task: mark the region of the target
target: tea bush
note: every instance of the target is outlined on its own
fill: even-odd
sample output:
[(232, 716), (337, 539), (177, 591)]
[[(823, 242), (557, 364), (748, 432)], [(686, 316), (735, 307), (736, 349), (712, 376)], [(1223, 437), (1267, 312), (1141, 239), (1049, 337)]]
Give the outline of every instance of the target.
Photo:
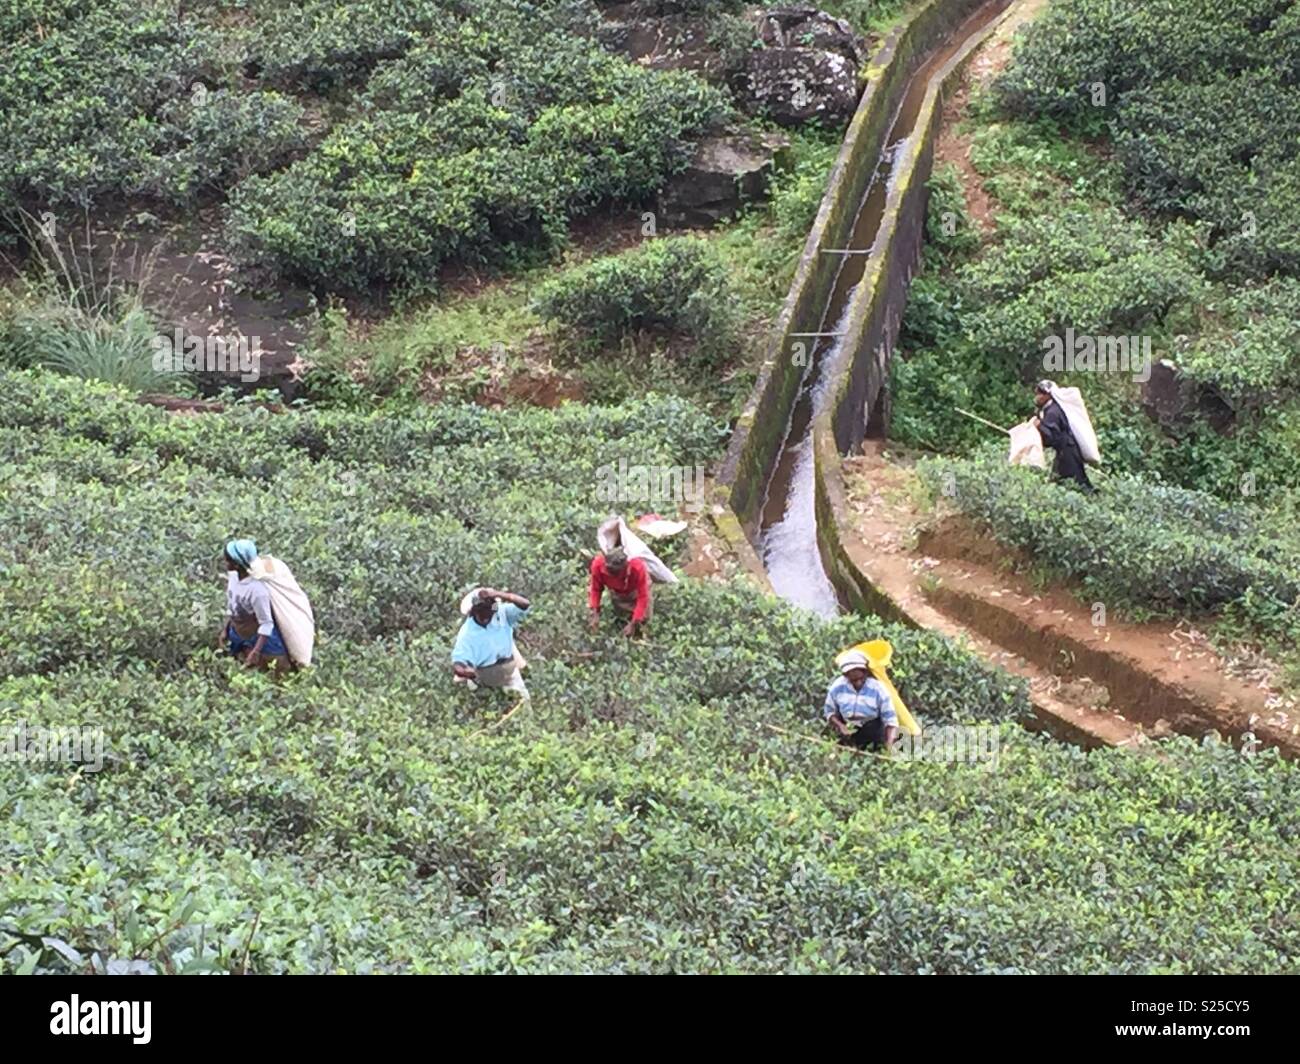
[(1275, 402), (1280, 396), (1295, 395), (1300, 386), (1300, 279), (1278, 276), (1260, 284), (1235, 286), (1204, 306), (1201, 329), (1175, 357), (1180, 370), (1192, 380), (1209, 384), (1232, 398), (1238, 407)]
[[(171, 417), (106, 387), (28, 372), (0, 377), (0, 719), (33, 727), (78, 722), (105, 729), (104, 770), (0, 760), (0, 971), (105, 970), (131, 960), (173, 972), (606, 971), (1249, 971), (1293, 969), (1300, 933), (1290, 916), (1300, 896), (1290, 852), (1299, 836), (1294, 765), (1172, 742), (1159, 758), (1064, 748), (1013, 726), (1028, 711), (1024, 686), (936, 636), (853, 616), (823, 623), (747, 587), (687, 582), (660, 594), (652, 635), (644, 644), (584, 631), (584, 562), (603, 503), (594, 498), (594, 469), (608, 460), (690, 464), (718, 451), (718, 427), (683, 402), (651, 397), (615, 408), (499, 413), (456, 405), (405, 418), (326, 413), (276, 416), (248, 408), (199, 418)], [(987, 721), (1000, 728), (997, 765), (875, 761), (808, 741), (835, 650), (877, 633), (894, 641), (898, 688), (924, 722)], [(314, 598), (321, 634), (317, 667), (281, 681), (242, 670), (207, 649), (222, 604), (215, 552), (236, 531), (286, 557)], [(535, 614), (520, 631), (534, 701), (497, 731), (483, 731), (508, 705), (503, 696), (454, 688), (446, 671), (459, 594), (480, 579), (532, 594)]]
[(968, 257), (980, 248), (979, 232), (969, 213), (959, 171), (954, 164), (944, 164), (935, 168), (927, 184), (929, 199), (927, 208), (925, 238), (927, 252), (940, 262), (949, 265)]
[(540, 315), (600, 341), (610, 342), (643, 330), (682, 334), (692, 339), (699, 355), (708, 361), (726, 356), (737, 335), (738, 316), (725, 265), (707, 241), (694, 237), (668, 237), (649, 240), (633, 250), (595, 260), (572, 269), (542, 286), (535, 305)]
[(235, 65), (213, 31), (194, 16), (177, 18), (177, 5), (149, 0), (114, 0), (94, 4), (16, 0), (3, 12), (0, 36), (7, 44), (0, 75), (0, 217), (21, 206), (73, 204), (82, 207), (138, 194), (187, 203), (211, 182), (223, 183), (279, 164), (303, 143), (296, 124), (302, 110), (296, 102), (261, 90), (232, 92), (238, 80)]
[(362, 86), (379, 63), (405, 55), (447, 20), (455, 21), (456, 5), (428, 0), (366, 0), (362, 3), (345, 4), (332, 0), (305, 0), (301, 2), (258, 5), (254, 23), (243, 36), (246, 68), (269, 83), (286, 89), (324, 95), (343, 86)]
[(309, 156), (279, 173), (241, 183), (232, 198), (231, 232), (244, 258), (327, 289), (341, 289), (385, 282), (407, 288), (427, 288), (437, 267), (450, 256), (499, 258), (513, 248), (561, 241), (570, 217), (606, 200), (638, 200), (659, 188), (665, 178), (684, 165), (691, 138), (730, 112), (722, 93), (688, 72), (657, 73), (602, 51), (591, 39), (569, 32), (562, 14), (495, 1), (443, 24), (435, 39), (378, 66), (357, 103), (355, 117), (338, 124)]
[(22, 0), (5, 11), (5, 40), (15, 42), (0, 79), (0, 217), (62, 204), (113, 208), (141, 196), (189, 206), (198, 198), (231, 197), (230, 236), (245, 262), (335, 291), (380, 283), (422, 289), (448, 256), (508, 256), (563, 240), (569, 218), (602, 202), (645, 198), (684, 162), (693, 137), (731, 113), (724, 93), (690, 73), (651, 71), (602, 49), (593, 35), (600, 14), (587, 0), (536, 5), (497, 0), (466, 5), (452, 0), (274, 3), (242, 7), (233, 19), (226, 3), (189, 9), (161, 1), (37, 4)]
[(1102, 0), (1064, 0), (1030, 25), (1013, 61), (997, 85), (1001, 100), (1015, 115), (1061, 118), (1088, 132), (1111, 132), (1123, 164), (1129, 193), (1149, 208), (1171, 215), (1200, 218), (1214, 226), (1224, 270), (1262, 274), (1300, 270), (1300, 170), (1294, 146), (1300, 127), (1300, 11), (1286, 0), (1233, 0), (1225, 4), (1205, 0), (1167, 5), (1121, 5)]
[(1228, 504), (1205, 493), (1165, 486), (1122, 474), (1105, 475), (1097, 495), (1089, 496), (1054, 483), (1035, 471), (1008, 465), (1000, 448), (973, 459), (931, 459), (922, 463), (923, 478), (935, 490), (988, 527), (999, 540), (1022, 549), (1061, 574), (1078, 580), (1087, 591), (1124, 603), (1173, 613), (1219, 609), (1250, 594), (1277, 602), (1285, 610), (1300, 610), (1300, 540), (1265, 512), (1240, 504)]
[(1152, 240), (1140, 225), (1106, 209), (1071, 210), (1067, 208), (1047, 215), (1010, 219), (1000, 227), (994, 246), (976, 261), (957, 270), (956, 281), (962, 288), (962, 304), (973, 309), (963, 329), (974, 346), (1026, 365), (1031, 375), (1041, 372), (1044, 339), (1072, 326), (1077, 333), (1094, 335), (1140, 333), (1160, 325), (1172, 304), (1193, 295), (1200, 280), (1173, 243)]

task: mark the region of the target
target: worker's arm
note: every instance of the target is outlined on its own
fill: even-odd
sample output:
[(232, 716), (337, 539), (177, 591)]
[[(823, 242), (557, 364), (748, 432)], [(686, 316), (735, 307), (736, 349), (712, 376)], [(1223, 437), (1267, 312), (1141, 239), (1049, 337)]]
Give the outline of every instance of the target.
[(254, 668), (261, 664), (261, 654), (268, 637), (259, 631), (258, 635), (253, 647), (249, 651), (244, 660), (245, 667), (250, 668)]
[(604, 587), (602, 576), (603, 570), (603, 559), (598, 555), (593, 559), (590, 568), (588, 604), (590, 613), (590, 627), (592, 631), (597, 630)]
[(453, 662), (453, 672), (456, 677), (468, 680), (473, 680), (477, 678), (477, 671), (467, 663), (456, 661)]
[(515, 606), (522, 611), (527, 611), (530, 607), (530, 601), (523, 596), (506, 591), (489, 588), (484, 589), (489, 597), (499, 599), (504, 602), (511, 604)]
[(834, 684), (828, 692), (823, 708), (823, 715), (829, 725), (841, 736), (849, 734), (849, 730), (845, 721), (838, 709), (833, 697)]
[(884, 726), (883, 741), (886, 748), (892, 748), (898, 736), (898, 720), (892, 697), (887, 689), (876, 681), (879, 698), (879, 713)]

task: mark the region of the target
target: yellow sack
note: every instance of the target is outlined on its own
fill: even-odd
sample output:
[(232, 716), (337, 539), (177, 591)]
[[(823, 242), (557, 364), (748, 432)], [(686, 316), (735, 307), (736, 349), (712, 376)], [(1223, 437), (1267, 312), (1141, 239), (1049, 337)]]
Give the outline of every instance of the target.
[(844, 656), (852, 651), (861, 652), (867, 659), (871, 673), (889, 692), (895, 708), (901, 730), (914, 737), (921, 735), (921, 730), (889, 678), (886, 671), (892, 659), (892, 646), (887, 640), (878, 639), (861, 643), (841, 651), (834, 661), (838, 668), (841, 664)]

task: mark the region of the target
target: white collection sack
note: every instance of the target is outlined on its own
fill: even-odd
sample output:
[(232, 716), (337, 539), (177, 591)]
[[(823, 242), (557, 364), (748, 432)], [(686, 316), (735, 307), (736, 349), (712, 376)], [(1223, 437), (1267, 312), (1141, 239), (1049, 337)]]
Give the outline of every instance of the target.
[(1083, 459), (1086, 463), (1098, 465), (1102, 462), (1098, 442), (1080, 392), (1077, 387), (1056, 387), (1051, 393), (1052, 399), (1056, 401), (1065, 414), (1072, 433), (1078, 445)]
[(597, 528), (597, 542), (602, 553), (620, 545), (629, 558), (640, 558), (645, 562), (649, 575), (654, 582), (673, 584), (678, 582), (678, 578), (654, 552), (636, 535), (629, 528), (621, 517), (611, 516)]
[(253, 562), (249, 570), (250, 576), (264, 583), (270, 594), (273, 616), (291, 659), (301, 667), (311, 666), (315, 635), (314, 616), (308, 598), (285, 563), (269, 555), (259, 555)]
[(1037, 428), (1030, 422), (1026, 421), (1009, 429), (1010, 445), (1009, 460), (1010, 464), (1045, 469), (1047, 465), (1042, 444), (1042, 438)]

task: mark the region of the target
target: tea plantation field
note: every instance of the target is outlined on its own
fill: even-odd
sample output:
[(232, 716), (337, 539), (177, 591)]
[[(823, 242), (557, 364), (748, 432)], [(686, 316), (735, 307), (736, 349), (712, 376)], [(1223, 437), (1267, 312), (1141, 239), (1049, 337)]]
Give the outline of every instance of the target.
[[(652, 639), (638, 644), (585, 632), (583, 563), (600, 510), (594, 470), (610, 460), (684, 465), (717, 454), (719, 426), (678, 398), (511, 414), (447, 405), (407, 418), (338, 413), (167, 415), (106, 387), (27, 371), (0, 376), (0, 711), (10, 721), (101, 724), (109, 746), (104, 768), (0, 762), (0, 971), (72, 971), (136, 959), (159, 971), (637, 971), (1150, 972), (1295, 970), (1300, 946), (1296, 769), (1268, 754), (1251, 758), (1177, 739), (1150, 753), (1081, 751), (1024, 732), (1025, 690), (936, 637), (853, 618), (821, 623), (740, 585), (688, 582), (661, 595)], [(896, 643), (898, 686), (923, 721), (989, 721), (1002, 729), (996, 764), (952, 764), (853, 757), (808, 740), (834, 652), (852, 640), (883, 633)], [(322, 634), (317, 668), (281, 682), (242, 670), (209, 648), (222, 603), (217, 551), (236, 532), (289, 559), (313, 597)], [(510, 703), (452, 686), (447, 665), (460, 593), (480, 580), (530, 594), (536, 607), (522, 634), (534, 703), (491, 730)]]

